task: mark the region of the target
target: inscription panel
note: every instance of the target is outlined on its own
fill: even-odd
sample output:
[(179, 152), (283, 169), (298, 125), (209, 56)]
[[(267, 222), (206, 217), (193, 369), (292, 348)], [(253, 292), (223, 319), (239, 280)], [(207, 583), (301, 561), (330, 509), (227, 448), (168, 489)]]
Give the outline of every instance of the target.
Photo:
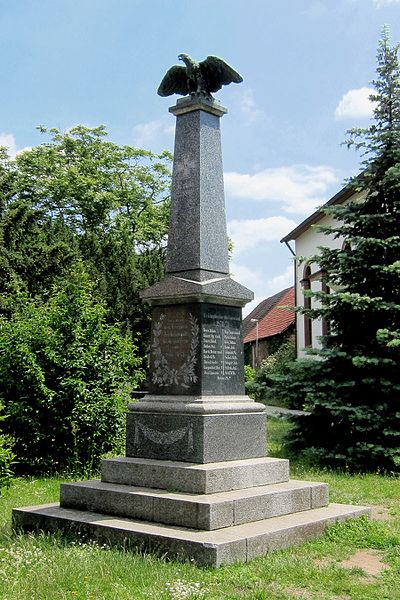
[(214, 305), (205, 303), (202, 307), (202, 385), (204, 394), (244, 394), (243, 370), (243, 348), (241, 332), (241, 308)]

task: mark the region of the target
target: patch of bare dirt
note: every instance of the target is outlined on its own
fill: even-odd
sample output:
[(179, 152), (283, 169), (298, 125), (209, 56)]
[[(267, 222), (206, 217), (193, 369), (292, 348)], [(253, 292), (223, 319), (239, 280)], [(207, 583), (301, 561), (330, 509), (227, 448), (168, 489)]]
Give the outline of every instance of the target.
[(340, 562), (339, 565), (344, 568), (350, 569), (355, 568), (361, 568), (367, 576), (374, 577), (380, 574), (384, 569), (388, 568), (388, 565), (382, 561), (382, 552), (374, 550), (359, 550), (348, 559)]
[(285, 587), (284, 589), (285, 593), (291, 594), (292, 596), (305, 600), (309, 600), (314, 598), (313, 594), (305, 589), (304, 588), (292, 587)]
[[(310, 592), (303, 588), (296, 587), (285, 587), (284, 592), (302, 600), (316, 600), (317, 596), (315, 596), (315, 593)], [(330, 597), (330, 600), (351, 600), (351, 597), (347, 595), (341, 595), (339, 596), (334, 596)]]
[(394, 519), (393, 515), (391, 515), (389, 511), (386, 507), (379, 505), (375, 505), (371, 507), (371, 520), (379, 520), (377, 521), (385, 520), (390, 520)]
[(314, 559), (314, 561), (313, 561), (316, 566), (321, 567), (323, 568), (328, 567), (332, 564), (332, 559), (330, 558), (322, 558), (320, 559)]

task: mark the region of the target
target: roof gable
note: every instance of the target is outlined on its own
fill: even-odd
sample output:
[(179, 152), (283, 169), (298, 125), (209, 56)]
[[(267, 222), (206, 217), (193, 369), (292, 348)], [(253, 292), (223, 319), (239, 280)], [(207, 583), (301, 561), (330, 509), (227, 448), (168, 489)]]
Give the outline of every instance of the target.
[(294, 287), (290, 287), (267, 299), (260, 303), (246, 318), (243, 323), (243, 330), (244, 344), (256, 340), (257, 334), (257, 323), (251, 321), (251, 319), (258, 319), (258, 339), (262, 339), (270, 337), (286, 331), (295, 321), (295, 312), (286, 307), (294, 306), (295, 299), (294, 296)]
[(292, 240), (296, 240), (297, 238), (314, 224), (321, 220), (325, 215), (323, 209), (332, 205), (344, 203), (347, 200), (353, 195), (357, 193), (354, 187), (354, 183), (350, 183), (343, 188), (329, 200), (308, 217), (289, 233), (285, 237), (280, 240), (281, 243), (285, 242), (286, 243)]

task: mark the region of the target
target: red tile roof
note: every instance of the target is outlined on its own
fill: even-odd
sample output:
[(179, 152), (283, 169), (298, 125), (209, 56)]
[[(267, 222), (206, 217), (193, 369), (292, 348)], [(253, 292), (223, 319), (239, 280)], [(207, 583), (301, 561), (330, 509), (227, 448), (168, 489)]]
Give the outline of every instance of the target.
[(268, 298), (267, 298), (261, 302), (244, 318), (242, 326), (243, 337), (245, 338), (255, 326), (255, 323), (251, 321), (254, 319), (260, 321), (280, 300), (289, 288), (287, 288)]
[(260, 303), (244, 321), (244, 344), (256, 340), (257, 332), (257, 323), (251, 321), (252, 318), (257, 318), (259, 322), (258, 338), (261, 339), (273, 336), (283, 332), (295, 322), (295, 313), (289, 307), (295, 307), (294, 288), (293, 286)]

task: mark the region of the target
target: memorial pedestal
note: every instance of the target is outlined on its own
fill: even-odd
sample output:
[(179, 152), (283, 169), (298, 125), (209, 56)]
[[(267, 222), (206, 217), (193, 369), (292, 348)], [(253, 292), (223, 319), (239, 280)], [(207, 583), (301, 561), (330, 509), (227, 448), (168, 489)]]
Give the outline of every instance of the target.
[(204, 463), (265, 456), (266, 425), (264, 406), (253, 401), (244, 394), (243, 367), (243, 348), (241, 332), (241, 309), (236, 306), (228, 306), (202, 301), (203, 295), (199, 293), (191, 302), (171, 305), (158, 304), (153, 307), (149, 394), (143, 401), (130, 405), (127, 418), (126, 453), (128, 457), (158, 458)]
[(264, 414), (247, 412), (237, 413), (198, 414), (141, 412), (140, 409), (127, 415), (126, 457), (136, 457), (175, 460), (179, 460), (187, 462), (206, 463), (261, 457), (265, 455), (266, 431)]
[(241, 334), (241, 309), (254, 295), (229, 277), (219, 120), (226, 111), (216, 101), (186, 97), (170, 110), (177, 116), (170, 224), (166, 278), (143, 292), (143, 298), (152, 305), (152, 320), (149, 395), (128, 407), (125, 457), (103, 460), (101, 481), (62, 484), (60, 504), (13, 509), (14, 526), (27, 530), (77, 530), (103, 542), (129, 544), (213, 566), (240, 561), (320, 535), (328, 522), (368, 513), (368, 508), (328, 504), (328, 485), (319, 483), (289, 480), (289, 461), (265, 457), (266, 429), (265, 407), (245, 396), (243, 370), (243, 348)]

